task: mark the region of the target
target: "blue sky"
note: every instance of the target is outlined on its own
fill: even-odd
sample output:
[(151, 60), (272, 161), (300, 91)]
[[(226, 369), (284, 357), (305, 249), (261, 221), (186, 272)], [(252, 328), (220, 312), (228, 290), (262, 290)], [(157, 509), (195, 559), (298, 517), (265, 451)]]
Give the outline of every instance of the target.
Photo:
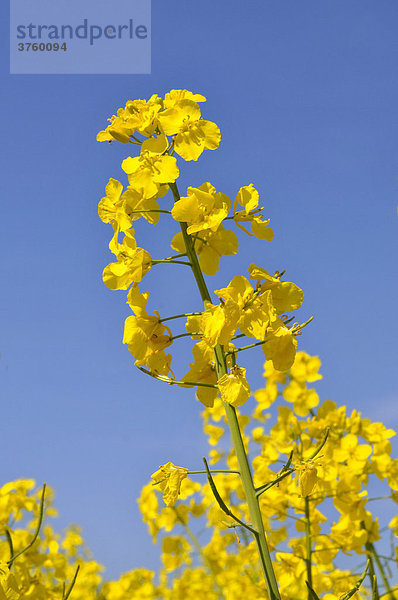
[[(101, 271), (111, 259), (107, 246), (112, 230), (97, 218), (97, 205), (109, 177), (124, 178), (120, 166), (127, 147), (97, 143), (94, 138), (111, 114), (128, 99), (144, 98), (182, 87), (208, 96), (202, 115), (220, 125), (223, 140), (218, 151), (205, 153), (197, 163), (182, 164), (181, 188), (209, 181), (233, 198), (240, 186), (253, 183), (258, 189), (276, 235), (271, 245), (242, 237), (239, 259), (224, 258), (219, 274), (208, 283), (211, 290), (227, 284), (235, 272), (244, 273), (251, 260), (270, 270), (285, 268), (287, 279), (298, 283), (306, 293), (299, 320), (316, 316), (299, 340), (300, 348), (321, 357), (324, 378), (317, 388), (322, 398), (330, 398), (398, 428), (396, 295), (398, 156), (397, 130), (398, 120), (398, 6), (395, 0), (253, 1), (246, 4), (229, 0), (193, 2), (152, 0), (152, 75), (8, 75), (8, 13), (1, 18), (2, 196), (1, 242), (3, 294), (1, 316), (1, 355), (3, 481), (30, 476), (55, 488), (60, 528), (72, 522), (80, 524), (97, 560), (106, 566), (109, 577), (136, 566), (156, 567), (159, 556), (142, 524), (135, 500), (149, 475), (167, 460), (197, 469), (206, 447), (199, 419), (200, 406), (189, 391), (167, 387), (137, 372), (121, 340), (124, 318), (129, 315), (124, 292), (111, 292), (102, 284)], [(151, 307), (164, 315), (200, 307), (200, 300), (184, 267), (167, 266), (153, 269), (142, 287), (151, 291)], [(172, 226), (164, 229), (136, 226), (137, 240), (157, 258), (169, 255), (168, 242)], [(254, 389), (261, 386), (262, 351), (250, 356), (250, 381)], [(177, 361), (182, 375), (189, 347), (182, 344)]]

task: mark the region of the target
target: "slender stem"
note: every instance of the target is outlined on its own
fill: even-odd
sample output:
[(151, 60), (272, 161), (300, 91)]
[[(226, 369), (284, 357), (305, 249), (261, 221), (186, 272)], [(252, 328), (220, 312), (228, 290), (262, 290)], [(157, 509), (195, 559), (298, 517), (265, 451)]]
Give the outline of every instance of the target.
[(129, 211), (129, 214), (139, 214), (156, 213), (171, 214), (171, 211), (159, 209), (149, 209), (147, 210), (133, 210)]
[(246, 346), (225, 352), (226, 355), (236, 354), (238, 352), (252, 348), (256, 347), (260, 345), (263, 345), (268, 340), (263, 340), (265, 341), (260, 341)]
[[(369, 568), (368, 573), (372, 588), (374, 585), (374, 600), (379, 600), (380, 597), (377, 582), (372, 555), (372, 550), (370, 542), (366, 542), (365, 545), (365, 549), (366, 549), (369, 560)], [(363, 529), (364, 527), (362, 523)], [(374, 583), (376, 580), (376, 584)]]
[(367, 502), (379, 500), (384, 500), (388, 499), (391, 500), (391, 495), (387, 496), (382, 496), (370, 498), (368, 498)]
[(188, 536), (192, 542), (201, 558), (203, 563), (207, 568), (212, 578), (214, 585), (214, 587), (218, 595), (220, 600), (225, 600), (225, 597), (220, 586), (217, 581), (216, 573), (214, 571), (210, 562), (203, 551), (201, 546), (198, 541), (195, 535), (189, 526), (180, 516), (177, 509), (173, 507), (177, 520), (184, 528)]
[[(306, 560), (305, 558), (307, 573), (307, 580), (310, 587), (312, 588), (313, 585), (312, 580), (312, 548), (311, 533), (310, 510), (310, 504), (308, 498), (309, 497), (305, 497), (305, 519), (306, 541)], [(310, 590), (308, 590), (308, 600), (311, 600), (312, 595)]]
[[(210, 470), (210, 473), (219, 473), (236, 474), (240, 474), (240, 472), (235, 470), (220, 470), (216, 469), (218, 470)], [(205, 470), (200, 470), (196, 471), (190, 471), (189, 470), (188, 475), (193, 474), (207, 474), (207, 471)]]
[(173, 260), (179, 258), (185, 257), (187, 256), (186, 253), (179, 253), (181, 254), (174, 255), (170, 257), (167, 257), (166, 260)]
[(327, 427), (324, 438), (323, 439), (320, 443), (306, 460), (306, 462), (313, 460), (319, 453), (324, 446), (328, 438), (330, 427)]
[(170, 385), (178, 385), (190, 387), (199, 386), (204, 387), (217, 388), (218, 386), (214, 384), (209, 384), (198, 382), (192, 382), (181, 380), (176, 380), (168, 377), (148, 370), (143, 367), (136, 365), (139, 370), (148, 375), (166, 383)]
[(184, 313), (160, 319), (159, 322), (163, 322), (179, 318), (187, 317), (191, 316), (195, 316), (203, 314), (202, 312), (193, 312), (191, 313)]
[(248, 530), (254, 535), (256, 534), (256, 530), (255, 530), (248, 524), (243, 521), (232, 512), (225, 503), (221, 497), (218, 491), (209, 469), (207, 462), (205, 457), (203, 457), (204, 464), (205, 464), (208, 482), (211, 488), (213, 494), (215, 498), (221, 509), (226, 514), (243, 527)]
[[(381, 598), (391, 593), (389, 591), (384, 593), (379, 596)], [(393, 591), (398, 591), (398, 586), (394, 586), (391, 590), (391, 591), (395, 592)]]
[(12, 540), (11, 534), (8, 528), (6, 528), (5, 531), (5, 533), (9, 547), (10, 553), (10, 559), (11, 561), (14, 555), (13, 541)]
[(234, 336), (233, 336), (231, 341), (233, 341), (239, 338), (246, 337), (245, 334), (244, 334), (240, 333), (242, 334), (238, 334)]
[[(251, 471), (240, 429), (235, 408), (224, 402), (224, 407), (231, 434), (232, 440), (237, 458), (242, 481), (247, 501), (253, 528), (261, 565), (267, 586), (270, 600), (281, 600), (266, 539), (259, 503), (254, 485)], [(194, 242), (188, 234), (186, 223), (180, 223), (186, 250), (191, 264), (191, 268), (197, 284), (203, 303), (212, 301), (202, 273), (194, 247)], [(227, 373), (226, 356), (222, 345), (217, 345), (214, 349), (215, 359), (218, 379)], [(173, 183), (169, 185), (176, 203), (180, 198), (177, 185)]]
[(30, 542), (20, 551), (16, 554), (13, 555), (7, 563), (10, 569), (16, 558), (17, 558), (33, 546), (39, 534), (40, 529), (42, 524), (44, 511), (44, 503), (46, 487), (45, 482), (43, 485), (40, 503), (39, 512), (39, 516), (37, 525), (33, 536)]
[(199, 332), (195, 333), (185, 333), (179, 334), (175, 336), (169, 337), (169, 341), (173, 341), (180, 338), (190, 336), (190, 337), (195, 336), (202, 336), (203, 334)]
[(69, 587), (67, 591), (66, 591), (65, 587), (65, 583), (64, 586), (62, 600), (68, 600), (69, 596), (70, 596), (74, 586), (80, 569), (80, 565), (78, 565), (75, 572), (74, 576)]
[(369, 542), (369, 548), (374, 558), (381, 575), (386, 591), (390, 596), (391, 600), (395, 600), (395, 597), (388, 580), (388, 578), (385, 572), (385, 570), (381, 562), (380, 557), (377, 552), (373, 543)]
[(257, 497), (258, 497), (266, 491), (278, 483), (282, 480), (289, 475), (294, 472), (294, 469), (290, 469), (286, 471), (285, 471), (279, 475), (276, 479), (268, 483), (263, 485), (256, 489), (256, 493)]
[(164, 263), (171, 264), (180, 264), (190, 266), (192, 265), (189, 262), (176, 260), (162, 259), (160, 260), (152, 260), (151, 263), (153, 265)]

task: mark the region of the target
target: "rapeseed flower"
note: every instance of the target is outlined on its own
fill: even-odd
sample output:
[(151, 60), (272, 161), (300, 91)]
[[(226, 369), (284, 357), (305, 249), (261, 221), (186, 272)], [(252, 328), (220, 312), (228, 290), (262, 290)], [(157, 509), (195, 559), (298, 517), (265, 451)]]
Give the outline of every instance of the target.
[(249, 385), (246, 378), (246, 369), (236, 365), (231, 368), (231, 372), (224, 375), (217, 382), (221, 397), (223, 401), (235, 407), (242, 406), (248, 399), (251, 393)]
[(194, 160), (196, 161), (205, 149), (216, 149), (219, 145), (221, 137), (220, 131), (215, 123), (202, 119), (200, 108), (196, 102), (188, 98), (184, 98), (174, 103), (174, 105), (158, 114), (157, 121), (161, 130), (167, 135), (173, 135), (175, 152), (181, 156), (186, 161)]
[(163, 465), (160, 466), (158, 471), (151, 475), (151, 479), (153, 480), (153, 485), (157, 485), (162, 492), (164, 502), (168, 506), (174, 506), (180, 493), (181, 483), (187, 476), (189, 472), (187, 468), (175, 466), (171, 461)]
[(117, 262), (113, 262), (106, 266), (103, 272), (103, 280), (106, 286), (113, 290), (121, 289), (126, 290), (131, 284), (140, 282), (143, 277), (150, 269), (152, 265), (152, 260), (150, 254), (144, 249), (137, 247), (133, 229), (126, 231), (122, 244), (118, 243), (118, 229), (116, 229), (115, 234), (111, 241), (109, 246), (111, 250), (117, 257)]
[[(270, 242), (274, 237), (274, 231), (268, 226), (270, 219), (264, 221), (262, 216), (259, 211), (263, 210), (262, 208), (258, 209), (259, 199), (259, 192), (254, 188), (253, 183), (247, 186), (241, 187), (235, 198), (233, 206), (233, 218), (238, 227), (243, 231), (249, 235), (253, 235), (259, 239), (264, 239)], [(251, 226), (252, 234), (241, 224), (243, 222), (249, 222)], [(238, 204), (243, 207), (244, 210), (236, 211)]]
[(209, 229), (215, 233), (222, 222), (228, 214), (231, 202), (228, 196), (216, 190), (208, 181), (197, 188), (192, 187), (188, 187), (187, 192), (187, 196), (179, 199), (174, 205), (171, 212), (174, 219), (188, 224), (187, 233), (191, 235), (195, 233), (204, 231)]

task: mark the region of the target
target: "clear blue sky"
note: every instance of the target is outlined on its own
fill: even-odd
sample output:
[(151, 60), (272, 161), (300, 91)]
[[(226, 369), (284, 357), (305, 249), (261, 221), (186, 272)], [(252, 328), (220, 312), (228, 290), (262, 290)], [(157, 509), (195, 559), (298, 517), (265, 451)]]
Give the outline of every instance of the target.
[[(306, 295), (299, 319), (316, 318), (299, 339), (300, 347), (321, 357), (324, 380), (317, 386), (322, 398), (330, 398), (398, 428), (396, 278), (398, 179), (398, 5), (396, 0), (311, 0), (259, 1), (203, 0), (199, 3), (152, 0), (152, 74), (143, 76), (8, 76), (8, 17), (3, 3), (1, 25), (2, 190), (1, 251), (2, 308), (1, 315), (2, 481), (29, 476), (54, 486), (60, 511), (59, 528), (73, 522), (80, 524), (97, 560), (107, 566), (109, 577), (136, 566), (156, 567), (159, 553), (147, 535), (134, 500), (148, 476), (166, 460), (196, 468), (206, 448), (199, 417), (200, 407), (188, 390), (169, 388), (137, 372), (121, 340), (124, 319), (128, 314), (124, 292), (110, 292), (101, 281), (102, 268), (112, 259), (106, 247), (112, 231), (97, 218), (97, 205), (109, 177), (124, 178), (119, 164), (126, 154), (124, 145), (97, 144), (95, 134), (106, 125), (106, 118), (128, 99), (143, 98), (175, 88), (185, 88), (209, 97), (202, 113), (221, 127), (222, 141), (218, 152), (206, 152), (197, 164), (185, 164), (182, 187), (208, 181), (232, 197), (240, 186), (252, 183), (258, 188), (276, 234), (271, 245), (241, 238), (246, 245), (239, 259), (223, 259), (221, 273), (209, 283), (211, 290), (226, 284), (236, 269), (243, 274), (251, 259), (270, 270), (285, 268), (289, 279), (301, 285)], [(166, 315), (179, 308), (199, 308), (200, 301), (183, 268), (166, 266), (149, 273), (142, 288), (152, 291), (151, 307)], [(160, 235), (148, 226), (136, 226), (138, 240), (157, 258), (168, 255), (167, 238), (172, 228)], [(253, 389), (261, 385), (262, 351), (253, 356), (249, 376)], [(186, 291), (175, 298), (178, 280)]]

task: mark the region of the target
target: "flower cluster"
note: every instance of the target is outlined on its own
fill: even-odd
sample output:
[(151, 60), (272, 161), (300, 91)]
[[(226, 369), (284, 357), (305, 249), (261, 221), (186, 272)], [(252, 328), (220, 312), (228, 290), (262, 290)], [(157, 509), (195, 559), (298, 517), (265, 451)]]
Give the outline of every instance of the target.
[[(165, 352), (174, 339), (158, 313), (148, 314), (145, 310), (149, 292), (141, 293), (138, 285), (153, 266), (162, 262), (183, 263), (182, 258), (189, 258), (185, 263), (207, 275), (215, 275), (221, 255), (237, 254), (239, 246), (236, 233), (223, 225), (230, 222), (241, 230), (262, 240), (272, 241), (274, 234), (259, 205), (259, 193), (252, 184), (241, 187), (233, 202), (227, 194), (216, 190), (209, 181), (197, 187), (188, 187), (185, 196), (181, 196), (176, 185), (180, 170), (176, 156), (188, 161), (197, 160), (205, 149), (216, 149), (222, 139), (217, 125), (202, 118), (199, 104), (206, 100), (204, 96), (185, 90), (171, 90), (164, 98), (154, 95), (147, 101), (142, 100), (130, 101), (110, 119), (110, 125), (98, 135), (98, 140), (117, 141), (139, 147), (139, 155), (126, 157), (121, 165), (129, 180), (125, 192), (121, 183), (115, 179), (109, 180), (98, 208), (100, 219), (113, 225), (114, 233), (109, 248), (117, 259), (104, 268), (103, 281), (112, 290), (129, 290), (128, 301), (135, 315), (126, 319), (124, 338), (137, 366), (155, 376), (174, 379), (171, 364), (172, 355)], [(303, 292), (296, 284), (282, 280), (280, 271), (272, 275), (265, 269), (252, 264), (248, 267), (249, 279), (239, 274), (224, 288), (215, 291), (218, 301), (206, 298), (203, 312), (187, 318), (186, 329), (198, 343), (193, 348), (194, 363), (190, 363), (188, 372), (179, 381), (181, 386), (197, 382), (197, 398), (206, 406), (211, 407), (219, 392), (224, 401), (235, 407), (243, 404), (250, 396), (250, 388), (246, 378), (246, 369), (236, 364), (236, 353), (243, 349), (234, 347), (233, 340), (245, 336), (262, 346), (265, 356), (280, 370), (288, 369), (293, 363), (301, 327), (296, 323), (292, 325), (287, 313), (299, 309), (303, 300)], [(172, 237), (171, 246), (179, 255), (155, 261), (148, 251), (138, 246), (132, 224), (142, 217), (155, 226), (162, 212), (178, 223), (182, 229)], [(215, 351), (216, 347), (225, 347), (227, 354), (224, 359), (230, 371), (217, 372)], [(169, 189), (172, 193), (171, 206), (166, 204)]]
[[(0, 544), (0, 597), (4, 600), (58, 600), (67, 597), (68, 593), (73, 593), (73, 600), (88, 600), (97, 598), (97, 589), (102, 579), (101, 573), (104, 569), (92, 559), (83, 539), (79, 528), (71, 527), (61, 536), (47, 523), (47, 518), (56, 516), (56, 511), (52, 504), (54, 492), (47, 487), (45, 497), (43, 491), (35, 489), (35, 482), (31, 480), (18, 480), (3, 485), (0, 489), (0, 532), (2, 540)], [(41, 513), (43, 509), (45, 519), (41, 525)], [(38, 537), (38, 523), (41, 527)]]
[[(269, 544), (276, 557), (275, 567), (283, 599), (306, 600), (308, 592), (305, 582), (308, 578), (308, 539), (310, 543), (312, 587), (327, 600), (335, 600), (343, 596), (356, 584), (359, 575), (350, 568), (352, 563), (365, 562), (367, 556), (382, 567), (388, 585), (390, 568), (398, 561), (398, 517), (386, 517), (398, 500), (398, 460), (391, 457), (391, 440), (395, 432), (354, 412), (348, 416), (346, 409), (329, 400), (311, 407), (312, 402), (299, 403), (300, 415), (294, 405), (280, 405), (274, 418), (267, 412), (279, 398), (287, 400), (285, 392), (293, 385), (308, 385), (321, 378), (319, 358), (299, 351), (290, 371), (278, 372), (267, 362), (265, 368), (266, 386), (255, 393), (256, 402), (251, 416), (238, 415), (246, 445), (260, 450), (253, 462), (254, 479), (259, 490), (266, 488), (260, 497), (262, 514), (267, 526)], [(71, 594), (72, 600), (129, 600), (133, 598), (149, 600), (182, 600), (204, 594), (211, 600), (261, 597), (266, 594), (257, 563), (255, 544), (248, 540), (244, 528), (220, 508), (208, 483), (199, 483), (200, 475), (190, 474), (187, 468), (175, 466), (170, 462), (161, 466), (141, 492), (138, 506), (155, 542), (160, 536), (162, 568), (156, 577), (153, 571), (140, 567), (123, 574), (118, 580), (103, 582), (103, 567), (93, 560), (77, 527), (70, 528), (61, 537), (47, 521), (57, 513), (52, 504), (53, 492), (47, 487), (43, 524), (38, 538), (30, 549), (16, 558), (11, 567), (9, 559), (29, 544), (37, 524), (41, 491), (36, 489), (33, 480), (20, 480), (5, 484), (0, 490), (0, 516), (2, 541), (0, 545), (0, 597), (7, 600), (60, 599), (65, 582), (67, 590), (79, 564), (80, 569)], [(230, 505), (236, 518), (247, 519), (248, 513), (234, 455), (226, 443), (226, 428), (221, 401), (216, 401), (214, 408), (203, 411), (203, 426), (209, 442), (214, 484), (224, 502)], [(386, 524), (391, 535), (393, 555), (380, 558), (377, 549), (381, 530)], [(386, 492), (373, 499), (368, 493), (373, 477), (383, 483)], [(324, 439), (329, 428), (328, 438), (314, 459), (308, 458)], [(393, 584), (387, 597), (395, 598)], [(360, 589), (360, 597), (366, 599), (366, 590)], [(265, 430), (265, 424), (271, 419), (272, 423)]]
[[(349, 415), (345, 408), (328, 399), (322, 403), (311, 384), (321, 378), (319, 358), (299, 351), (290, 370), (279, 372), (267, 361), (265, 365), (266, 386), (255, 393), (256, 402), (251, 415), (240, 415), (239, 420), (245, 443), (257, 455), (252, 464), (255, 484), (261, 492), (260, 504), (271, 550), (275, 553), (275, 568), (282, 598), (305, 600), (308, 594), (309, 560), (312, 587), (327, 600), (341, 598), (356, 584), (360, 572), (353, 569), (359, 562), (364, 570), (367, 557), (380, 566), (386, 579), (398, 562), (398, 520), (393, 516), (398, 498), (398, 460), (391, 457), (391, 439), (396, 433), (380, 423), (370, 421), (355, 410)], [(174, 572), (173, 589), (181, 590), (174, 596), (178, 599), (192, 596), (196, 589), (204, 589), (210, 598), (218, 598), (218, 590), (222, 590), (224, 598), (236, 600), (242, 597), (257, 598), (263, 585), (256, 561), (255, 543), (248, 541), (244, 528), (220, 508), (208, 483), (198, 483), (198, 476), (189, 473), (181, 483), (179, 499), (174, 506), (163, 506), (158, 501), (157, 487), (149, 484), (143, 488), (139, 507), (155, 541), (160, 536), (180, 541), (162, 555), (164, 569)], [(204, 431), (208, 437), (214, 482), (221, 497), (239, 519), (249, 519), (242, 486), (236, 471), (237, 464), (234, 452), (227, 446), (227, 427), (221, 403), (218, 399), (212, 409), (206, 408), (203, 414)], [(193, 552), (192, 532), (196, 530), (200, 544), (204, 525), (212, 537), (203, 547), (200, 558), (202, 575), (201, 588), (196, 588), (198, 567), (191, 566)], [(391, 534), (393, 554), (380, 558), (378, 553), (383, 554), (383, 545), (377, 550), (381, 529), (387, 526)], [(384, 484), (384, 490), (374, 498), (368, 495), (375, 478)], [(383, 590), (394, 599), (393, 584)], [(276, 415), (273, 406), (279, 397), (280, 401)], [(383, 587), (383, 577), (379, 572), (379, 585)], [(366, 589), (359, 596), (366, 598)]]

